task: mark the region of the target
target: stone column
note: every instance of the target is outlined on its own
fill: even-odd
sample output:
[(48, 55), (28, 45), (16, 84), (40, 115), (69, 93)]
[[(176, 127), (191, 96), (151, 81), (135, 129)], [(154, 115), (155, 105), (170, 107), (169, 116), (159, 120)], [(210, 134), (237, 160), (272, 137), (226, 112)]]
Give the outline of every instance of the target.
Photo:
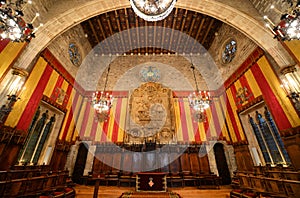
[(234, 149), (232, 145), (224, 144), (224, 149), (227, 162), (229, 171), (232, 177), (233, 175), (233, 171), (236, 171), (237, 170), (237, 166), (235, 157), (234, 153)]
[(219, 175), (216, 162), (215, 157), (214, 150), (212, 146), (207, 146), (207, 152), (208, 158), (210, 169), (211, 172), (217, 175)]
[(69, 170), (69, 173), (70, 177), (73, 173), (74, 167), (76, 160), (76, 159), (78, 152), (80, 142), (78, 141), (76, 141), (76, 143), (70, 147), (70, 150), (68, 155), (67, 158), (65, 166), (66, 167), (64, 168)]

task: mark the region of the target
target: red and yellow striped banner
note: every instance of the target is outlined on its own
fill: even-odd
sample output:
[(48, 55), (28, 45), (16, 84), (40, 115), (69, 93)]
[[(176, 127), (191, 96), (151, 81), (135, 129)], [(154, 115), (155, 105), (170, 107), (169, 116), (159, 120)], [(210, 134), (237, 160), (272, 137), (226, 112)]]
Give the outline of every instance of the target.
[[(246, 71), (240, 69), (241, 74), (235, 72), (235, 76), (240, 76), (233, 82), (231, 82), (230, 86), (226, 90), (226, 98), (223, 98), (228, 100), (228, 104), (226, 106), (222, 105), (223, 109), (225, 109), (230, 119), (226, 118), (229, 130), (233, 130), (235, 134), (230, 133), (234, 142), (242, 140), (245, 140), (245, 135), (242, 128), (238, 113), (244, 106), (253, 101), (262, 95), (277, 125), (280, 130), (289, 129), (300, 125), (300, 121), (298, 116), (291, 103), (280, 86), (280, 81), (271, 67), (265, 56), (263, 56), (257, 60), (257, 63), (253, 63), (250, 67), (245, 67)], [(247, 90), (244, 93), (243, 90)]]
[(21, 99), (16, 102), (12, 111), (9, 115), (5, 123), (7, 125), (13, 127), (17, 126), (17, 129), (23, 130), (27, 130), (30, 124), (32, 118), (34, 114), (43, 95), (43, 92), (47, 84), (53, 70), (44, 60), (45, 59), (40, 58), (36, 64), (33, 70), (27, 80), (20, 95)]
[(286, 96), (284, 90), (281, 88), (279, 80), (266, 58), (267, 57), (262, 57), (251, 69), (252, 72), (261, 90), (270, 111), (279, 129), (279, 130), (283, 130), (292, 128), (300, 125), (300, 120), (297, 113), (292, 105), (290, 101)]
[(107, 120), (102, 122), (98, 121), (96, 111), (91, 107), (91, 102), (86, 99), (85, 100), (81, 110), (81, 115), (80, 115), (76, 125), (77, 128), (80, 128), (80, 133), (78, 134), (81, 139), (85, 139), (92, 140), (96, 142), (122, 142), (123, 140), (125, 128), (126, 120), (127, 105), (128, 99), (123, 97), (121, 98), (115, 98), (113, 102), (112, 108), (110, 109), (109, 116)]
[(174, 98), (174, 103), (175, 121), (176, 129), (177, 141), (182, 142), (200, 142), (207, 141), (211, 139), (222, 139), (223, 133), (222, 135), (222, 130), (227, 134), (227, 131), (220, 128), (224, 126), (224, 119), (222, 119), (222, 113), (220, 110), (220, 105), (216, 106), (213, 102), (210, 108), (206, 109), (205, 113), (206, 117), (206, 120), (202, 122), (198, 122), (194, 117), (194, 113), (190, 106), (187, 98)]
[(23, 50), (26, 45), (26, 43), (7, 42), (6, 40), (2, 40), (0, 46), (0, 83), (4, 77), (8, 71), (9, 71), (12, 66), (12, 65), (19, 56), (20, 54)]
[[(79, 98), (79, 93), (77, 92), (73, 89), (73, 91), (70, 97), (67, 107), (68, 111), (66, 116), (66, 120), (63, 124), (63, 126), (60, 135), (59, 139), (61, 140), (65, 140), (68, 135), (68, 133), (72, 133), (73, 131), (74, 130), (70, 131), (70, 129), (74, 124), (74, 120), (73, 122), (74, 116), (74, 111), (76, 111), (76, 107), (80, 104), (78, 104)], [(74, 96), (74, 92), (76, 92), (75, 95), (76, 96)], [(74, 97), (74, 99), (72, 98)]]

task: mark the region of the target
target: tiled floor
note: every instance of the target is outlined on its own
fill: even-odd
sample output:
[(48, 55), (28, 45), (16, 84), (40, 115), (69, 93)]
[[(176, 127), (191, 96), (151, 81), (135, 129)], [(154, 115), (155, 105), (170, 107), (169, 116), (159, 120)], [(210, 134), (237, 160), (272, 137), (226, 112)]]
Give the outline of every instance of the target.
[[(200, 197), (207, 198), (224, 198), (229, 197), (229, 194), (231, 189), (228, 187), (222, 187), (218, 190), (214, 189), (198, 189), (195, 187), (186, 187), (184, 188), (169, 188), (168, 191), (172, 191), (177, 193), (181, 195), (181, 197), (186, 198), (202, 198)], [(136, 188), (122, 187), (110, 187), (100, 186), (98, 194), (98, 198), (116, 198), (120, 196), (123, 192), (130, 191), (134, 191), (135, 189)], [(75, 197), (80, 198), (91, 198), (93, 197), (94, 187), (92, 186), (88, 186), (78, 185), (75, 187), (77, 196)], [(153, 198), (155, 198), (155, 195), (153, 195)]]

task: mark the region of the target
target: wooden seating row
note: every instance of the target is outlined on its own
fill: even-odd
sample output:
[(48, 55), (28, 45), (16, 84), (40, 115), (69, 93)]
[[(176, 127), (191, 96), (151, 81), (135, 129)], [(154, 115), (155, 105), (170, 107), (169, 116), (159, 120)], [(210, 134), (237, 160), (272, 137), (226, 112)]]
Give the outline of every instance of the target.
[[(184, 173), (180, 172), (182, 173), (165, 173), (167, 178), (167, 186), (170, 187), (179, 187), (192, 186), (196, 186), (199, 188), (215, 188), (219, 189), (221, 183), (221, 179), (217, 175), (211, 174), (201, 174), (193, 175), (189, 173)], [(112, 186), (127, 186), (131, 187), (136, 185), (136, 173), (131, 173), (125, 172), (119, 171), (121, 172), (113, 172), (105, 174), (101, 174), (93, 173), (87, 178), (87, 182), (84, 183), (93, 185), (96, 180), (99, 180), (100, 184), (101, 185)]]
[(15, 179), (9, 179), (4, 181), (0, 181), (0, 197), (29, 197), (48, 196), (56, 194), (62, 194), (58, 192), (63, 192), (63, 195), (67, 193), (69, 197), (75, 197), (75, 190), (68, 186), (68, 177), (69, 179), (68, 171), (59, 171), (54, 173), (50, 173), (46, 175), (39, 176), (35, 176)]
[(202, 174), (210, 174), (209, 164), (207, 155), (200, 158), (197, 151), (192, 152), (178, 153), (169, 151), (165, 152), (163, 151), (155, 153), (139, 153), (137, 152), (133, 154), (132, 153), (120, 150), (113, 152), (110, 150), (99, 150), (97, 148), (94, 159), (93, 168), (93, 172), (103, 174), (114, 172), (121, 170), (125, 172), (141, 172), (145, 171), (160, 172), (168, 172), (173, 173), (186, 172), (193, 175)]
[(0, 171), (0, 181), (3, 181), (11, 179), (19, 179), (29, 177), (40, 176), (47, 173), (51, 172), (50, 166), (48, 165), (13, 165), (15, 166), (11, 166), (9, 170), (4, 170)]
[(33, 170), (16, 170), (0, 171), (0, 181), (4, 181), (18, 179), (26, 178), (35, 177), (46, 175), (50, 173), (50, 171), (43, 171), (40, 169), (35, 169)]
[(95, 154), (92, 172), (96, 175), (103, 175), (100, 177), (106, 180), (105, 184), (113, 183), (116, 185), (120, 185), (128, 181), (130, 186), (135, 178), (134, 172), (144, 172), (148, 171), (155, 172), (162, 172), (167, 173), (170, 186), (199, 186), (210, 185), (216, 187), (218, 187), (220, 183), (220, 178), (210, 172), (208, 159), (207, 155), (203, 157), (198, 156), (199, 148), (196, 147), (187, 148), (184, 153), (180, 153), (176, 147), (170, 148), (164, 150), (163, 148), (155, 152), (148, 152), (144, 153), (138, 152), (133, 153), (123, 149), (118, 149), (102, 146), (104, 147), (97, 147)]
[(279, 178), (268, 177), (264, 175), (258, 174), (260, 175), (254, 174), (252, 173), (254, 172), (238, 172), (236, 176), (239, 180), (239, 182), (240, 188), (238, 189), (233, 190), (231, 194), (232, 194), (231, 197), (236, 197), (238, 196), (243, 197), (247, 192), (250, 197), (249, 192), (254, 197), (258, 196), (279, 197), (300, 197), (300, 183), (299, 179), (295, 180), (293, 180), (277, 177)]

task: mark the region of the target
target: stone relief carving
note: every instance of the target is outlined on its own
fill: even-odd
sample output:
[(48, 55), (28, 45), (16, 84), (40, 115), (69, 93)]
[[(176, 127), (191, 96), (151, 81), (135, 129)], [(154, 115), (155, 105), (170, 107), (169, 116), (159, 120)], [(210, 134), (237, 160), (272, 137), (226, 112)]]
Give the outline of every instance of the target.
[(141, 86), (133, 91), (130, 97), (129, 102), (129, 114), (126, 125), (127, 129), (125, 134), (124, 143), (134, 144), (141, 144), (145, 142), (154, 142), (162, 144), (175, 143), (176, 141), (174, 125), (175, 125), (175, 118), (173, 106), (173, 99), (172, 92), (169, 88), (164, 87), (159, 83), (151, 82), (141, 84)]

